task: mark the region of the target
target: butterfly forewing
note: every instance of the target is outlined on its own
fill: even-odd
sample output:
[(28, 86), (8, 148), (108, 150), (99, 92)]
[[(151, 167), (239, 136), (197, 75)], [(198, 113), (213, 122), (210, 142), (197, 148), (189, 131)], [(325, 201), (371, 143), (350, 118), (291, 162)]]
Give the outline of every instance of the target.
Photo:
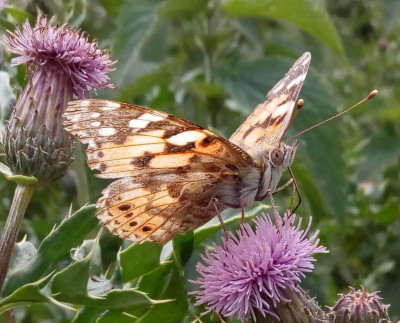
[(225, 139), (193, 123), (162, 112), (144, 107), (105, 100), (78, 100), (70, 102), (67, 111), (64, 115), (66, 130), (73, 134), (78, 135), (81, 141), (88, 144), (87, 153), (89, 167), (100, 171), (99, 177), (106, 178), (119, 178), (127, 176), (134, 176), (158, 172), (170, 172), (197, 169), (207, 171), (207, 167), (214, 168), (232, 164), (240, 167), (252, 162), (250, 156)]
[(230, 138), (231, 141), (244, 150), (251, 153), (257, 145), (264, 144), (271, 146), (277, 146), (281, 142), (282, 138), (290, 124), (298, 96), (304, 82), (309, 66), (311, 58), (311, 54), (306, 52), (297, 60), (288, 72), (270, 91), (267, 96), (266, 101), (258, 105), (252, 113)]

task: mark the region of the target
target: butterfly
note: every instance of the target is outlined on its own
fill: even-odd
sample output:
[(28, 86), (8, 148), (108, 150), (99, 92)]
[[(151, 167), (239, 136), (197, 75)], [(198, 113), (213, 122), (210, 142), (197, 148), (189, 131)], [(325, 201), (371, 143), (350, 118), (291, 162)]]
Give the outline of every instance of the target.
[(70, 101), (64, 115), (65, 129), (87, 145), (88, 167), (100, 171), (96, 177), (117, 179), (102, 191), (102, 196), (97, 203), (99, 210), (97, 216), (112, 233), (124, 239), (129, 239), (138, 243), (148, 239), (164, 245), (179, 233), (194, 230), (227, 208), (244, 208), (273, 194), (283, 173), (292, 163), (298, 143), (290, 145), (283, 143), (282, 139), (292, 121), (299, 93), (305, 79), (312, 55), (306, 51), (294, 64), (289, 71), (269, 92), (264, 103), (259, 104), (247, 119), (228, 140), (199, 125), (163, 112), (141, 106), (107, 100), (93, 99)]

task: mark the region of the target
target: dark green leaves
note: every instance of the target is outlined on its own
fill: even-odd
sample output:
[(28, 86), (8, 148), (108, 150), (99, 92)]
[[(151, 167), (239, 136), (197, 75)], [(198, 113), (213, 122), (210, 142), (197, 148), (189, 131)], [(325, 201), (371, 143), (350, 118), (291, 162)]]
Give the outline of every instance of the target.
[(5, 283), (3, 291), (3, 296), (8, 295), (21, 286), (28, 283), (32, 283), (40, 279), (58, 267), (56, 263), (69, 254), (71, 248), (83, 241), (84, 236), (95, 228), (98, 223), (97, 219), (94, 215), (96, 207), (92, 206), (85, 206), (66, 219), (44, 239), (38, 249), (36, 254), (30, 253), (29, 257), (24, 265), (16, 268), (8, 276)]
[(252, 17), (257, 17), (270, 18), (282, 20), (289, 22), (308, 32), (316, 37), (321, 41), (325, 43), (338, 53), (343, 54), (343, 49), (339, 37), (329, 16), (322, 2), (317, 2), (310, 0), (283, 0), (279, 1), (267, 0), (258, 0), (254, 1), (244, 0), (232, 0), (224, 3), (224, 8), (227, 13), (233, 17), (245, 18)]
[(124, 282), (127, 282), (148, 273), (154, 270), (160, 266), (160, 256), (162, 248), (159, 244), (154, 243), (150, 242), (146, 242), (137, 245), (133, 245), (120, 253), (120, 260), (122, 268), (122, 277)]

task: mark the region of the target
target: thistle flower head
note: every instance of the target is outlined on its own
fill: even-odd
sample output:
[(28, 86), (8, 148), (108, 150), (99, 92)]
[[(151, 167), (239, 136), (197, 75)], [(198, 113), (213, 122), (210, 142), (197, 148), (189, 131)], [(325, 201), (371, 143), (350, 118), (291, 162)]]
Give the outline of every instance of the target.
[(46, 16), (39, 14), (35, 26), (32, 28), (27, 20), (22, 29), (18, 28), (13, 32), (8, 31), (10, 37), (3, 37), (3, 41), (8, 47), (12, 53), (20, 55), (12, 59), (12, 65), (29, 64), (30, 68), (34, 70), (39, 68), (49, 70), (62, 71), (72, 84), (74, 94), (76, 98), (84, 98), (86, 93), (90, 90), (101, 88), (113, 87), (113, 85), (108, 83), (109, 79), (110, 66), (113, 64), (107, 52), (98, 48), (97, 41), (89, 42), (88, 37), (82, 32), (65, 24), (61, 26), (53, 26), (55, 16), (48, 20)]
[(311, 220), (306, 230), (301, 229), (301, 219), (294, 226), (295, 214), (290, 217), (286, 214), (280, 224), (275, 225), (267, 214), (255, 220), (255, 231), (247, 224), (242, 224), (241, 229), (237, 231), (237, 237), (233, 236), (224, 243), (224, 247), (214, 245), (214, 251), (207, 251), (205, 256), (201, 256), (205, 264), (199, 262), (196, 267), (201, 277), (191, 282), (200, 285), (201, 290), (193, 292), (197, 299), (196, 305), (205, 304), (207, 310), (204, 314), (214, 310), (225, 317), (236, 317), (242, 319), (251, 314), (254, 320), (260, 312), (262, 316), (271, 315), (278, 317), (274, 310), (280, 301), (290, 301), (285, 290), (301, 292), (299, 285), (302, 276), (314, 269), (312, 254), (328, 252), (326, 248), (318, 245), (319, 241), (317, 232), (309, 238), (306, 237), (310, 228)]
[(98, 49), (96, 41), (90, 43), (84, 33), (65, 24), (61, 26), (52, 26), (55, 17), (48, 20), (46, 16), (39, 14), (35, 26), (31, 27), (27, 20), (22, 29), (18, 28), (7, 37), (1, 38), (11, 52), (20, 55), (12, 59), (12, 65), (27, 64), (30, 72), (27, 85), (16, 103), (12, 117), (4, 134), (0, 147), (5, 156), (5, 161), (14, 174), (36, 177), (40, 183), (50, 182), (62, 176), (68, 168), (72, 161), (73, 143), (73, 137), (64, 130), (62, 123), (62, 114), (65, 110), (68, 102), (74, 98), (84, 98), (89, 90), (114, 86), (108, 83), (108, 73), (113, 63), (106, 51)]
[(331, 312), (329, 314), (330, 318), (330, 322), (337, 323), (341, 322), (346, 323), (373, 323), (378, 322), (380, 323), (391, 322), (388, 316), (388, 311), (389, 305), (385, 305), (381, 302), (382, 298), (380, 297), (378, 292), (369, 293), (363, 286), (361, 290), (356, 290), (351, 286), (349, 294), (340, 294), (340, 298), (337, 302), (334, 307), (330, 308)]

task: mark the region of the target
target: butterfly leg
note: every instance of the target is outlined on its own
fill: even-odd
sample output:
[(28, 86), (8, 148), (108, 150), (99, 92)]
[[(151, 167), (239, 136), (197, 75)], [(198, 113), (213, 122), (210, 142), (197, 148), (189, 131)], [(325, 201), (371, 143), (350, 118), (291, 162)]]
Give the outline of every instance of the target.
[(213, 204), (217, 215), (222, 227), (225, 236), (225, 240), (228, 240), (229, 236), (229, 231), (226, 226), (222, 218), (217, 206), (217, 200), (214, 198)]
[(282, 220), (280, 214), (279, 216), (278, 208), (275, 204), (273, 197), (273, 193), (271, 194), (269, 194), (271, 206), (273, 210), (275, 219), (275, 223), (277, 227), (281, 227), (282, 225)]
[(242, 213), (242, 217), (241, 219), (242, 225), (244, 223), (245, 219), (245, 214), (243, 206), (241, 209)]
[(274, 191), (272, 194), (274, 195), (288, 186), (293, 183), (293, 178), (291, 178), (291, 179), (287, 181), (287, 182), (276, 189)]
[(269, 195), (271, 206), (275, 215), (279, 215), (278, 208), (275, 203), (274, 200), (273, 195), (274, 193), (273, 192), (269, 194)]

